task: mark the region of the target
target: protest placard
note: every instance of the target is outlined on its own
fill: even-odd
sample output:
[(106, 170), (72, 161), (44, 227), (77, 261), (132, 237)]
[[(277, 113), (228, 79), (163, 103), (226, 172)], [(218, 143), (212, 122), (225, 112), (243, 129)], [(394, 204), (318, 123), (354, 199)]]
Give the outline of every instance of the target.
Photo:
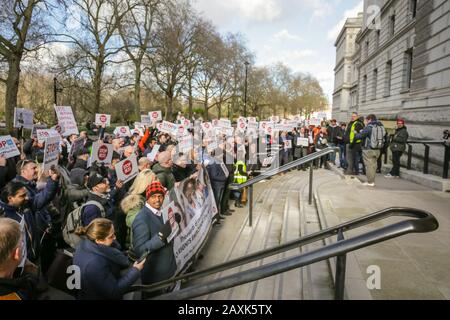
[(93, 164), (94, 162), (106, 164), (111, 164), (114, 150), (112, 144), (107, 144), (100, 142), (102, 141), (98, 141), (93, 143), (92, 147), (92, 151), (91, 156)]
[(121, 137), (127, 137), (131, 136), (131, 132), (129, 127), (127, 126), (120, 126), (122, 127), (118, 127), (113, 131), (114, 135)]
[(72, 157), (74, 153), (75, 153), (79, 150), (84, 147), (85, 142), (86, 142), (84, 138), (79, 138), (72, 143), (70, 147), (69, 156)]
[(151, 162), (154, 162), (157, 155), (161, 146), (162, 145), (155, 145), (152, 150), (151, 153), (148, 154), (147, 157)]
[(162, 115), (162, 111), (151, 111), (150, 113), (149, 111), (149, 116), (150, 116), (152, 120), (157, 121), (161, 121), (163, 120)]
[(47, 125), (43, 124), (34, 124), (32, 128), (31, 135), (30, 137), (33, 138), (37, 137), (37, 130), (40, 130), (47, 129)]
[(178, 125), (167, 121), (163, 121), (161, 127), (160, 131), (163, 132), (170, 134), (174, 136), (177, 136), (178, 130)]
[(62, 132), (63, 137), (64, 136), (69, 136), (73, 134), (74, 134), (78, 135), (79, 133), (76, 121), (73, 114), (72, 109), (70, 106), (55, 106), (55, 109), (58, 120), (58, 123), (64, 128), (64, 132)]
[(14, 128), (20, 128), (22, 127), (26, 129), (32, 129), (33, 127), (34, 112), (32, 110), (20, 108), (14, 108)]
[(58, 164), (60, 149), (60, 137), (58, 136), (56, 137), (52, 136), (54, 137), (50, 137), (45, 140), (44, 156), (43, 165), (43, 171), (47, 173), (54, 164), (55, 166)]
[(321, 119), (318, 119), (314, 118), (309, 120), (309, 125), (317, 126), (317, 127), (321, 125)]
[(44, 143), (47, 138), (53, 137), (57, 137), (60, 139), (61, 139), (60, 135), (56, 130), (52, 129), (44, 129), (40, 130), (36, 130), (36, 136), (38, 140), (39, 143)]
[(256, 117), (248, 117), (247, 120), (248, 118), (248, 123), (253, 123), (257, 122), (257, 121)]
[(20, 151), (18, 149), (11, 136), (9, 135), (7, 136), (0, 136), (0, 155), (6, 158), (7, 159), (20, 155)]
[(115, 169), (117, 176), (117, 178), (125, 183), (129, 181), (138, 175), (139, 171), (138, 166), (137, 159), (136, 155), (132, 155), (132, 156), (116, 164)]
[(100, 126), (104, 125), (106, 126), (110, 126), (111, 120), (111, 115), (105, 114), (96, 114), (95, 119), (95, 124)]
[(297, 146), (306, 147), (310, 146), (309, 145), (309, 139), (307, 138), (297, 138)]
[(144, 125), (150, 126), (152, 123), (152, 117), (149, 115), (141, 115), (141, 123)]
[(287, 149), (291, 149), (292, 147), (292, 140), (286, 140), (284, 143), (284, 147)]

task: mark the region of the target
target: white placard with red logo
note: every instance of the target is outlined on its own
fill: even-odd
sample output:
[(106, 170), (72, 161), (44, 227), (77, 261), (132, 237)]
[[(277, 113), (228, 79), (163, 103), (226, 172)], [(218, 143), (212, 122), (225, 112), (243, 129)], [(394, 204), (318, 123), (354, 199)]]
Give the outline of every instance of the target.
[(212, 124), (209, 122), (205, 122), (201, 124), (202, 129), (204, 133), (206, 133), (210, 132), (213, 128)]
[(240, 122), (237, 123), (237, 130), (241, 131), (241, 132), (245, 131), (247, 127), (247, 123), (245, 122), (240, 121)]
[(267, 123), (264, 130), (265, 134), (270, 135), (272, 135), (274, 132), (274, 124), (270, 123)]
[(272, 116), (271, 118), (270, 116), (270, 121), (276, 123), (278, 123), (280, 120), (279, 116)]
[(184, 127), (188, 129), (192, 128), (192, 124), (190, 120), (189, 119), (185, 119), (183, 122)]
[(223, 128), (228, 128), (232, 127), (231, 121), (227, 119), (220, 119), (218, 123), (219, 126)]
[(9, 134), (8, 136), (1, 136), (0, 139), (0, 155), (8, 159), (12, 157), (19, 156), (20, 152), (17, 147), (12, 138)]
[(131, 132), (129, 127), (127, 126), (120, 126), (122, 127), (118, 127), (113, 131), (114, 135), (121, 137), (126, 137), (131, 136)]
[(59, 136), (57, 137), (50, 137), (45, 140), (44, 158), (43, 167), (43, 171), (46, 172), (54, 165), (56, 166), (58, 164), (60, 149), (60, 138)]
[(163, 120), (162, 115), (162, 111), (151, 111), (150, 110), (149, 115), (153, 121), (161, 121)]
[(247, 126), (247, 129), (250, 130), (258, 130), (258, 123), (256, 122), (249, 122)]
[(248, 118), (248, 123), (256, 123), (257, 121), (256, 117), (248, 117), (247, 120)]
[(147, 157), (151, 162), (154, 162), (157, 155), (161, 146), (162, 145), (155, 145), (152, 150), (151, 153), (148, 154)]
[(110, 126), (111, 120), (111, 115), (105, 114), (96, 114), (95, 119), (95, 124), (100, 126), (104, 124), (106, 126)]
[(188, 153), (189, 152), (193, 149), (193, 137), (190, 135), (186, 136), (185, 136), (179, 139), (179, 143), (177, 146), (180, 152), (184, 153)]
[(138, 175), (139, 171), (138, 166), (137, 159), (136, 155), (132, 155), (132, 156), (116, 164), (115, 168), (118, 180), (120, 180), (124, 182), (125, 183), (129, 181)]
[(18, 108), (14, 108), (14, 128), (20, 128), (22, 127), (26, 129), (32, 129), (33, 127), (34, 111), (28, 109)]
[(56, 130), (52, 129), (44, 129), (40, 130), (36, 130), (36, 135), (39, 143), (44, 143), (47, 138), (54, 137), (58, 137), (60, 140), (60, 135)]
[(35, 124), (32, 129), (30, 138), (35, 138), (37, 135), (37, 130), (40, 130), (47, 129), (47, 125), (45, 124)]
[(114, 150), (112, 144), (106, 144), (98, 141), (92, 144), (92, 152), (91, 156), (93, 164), (96, 160), (98, 162), (96, 163), (111, 164), (112, 160), (113, 152)]
[(136, 127), (130, 132), (133, 134), (137, 134), (141, 137), (145, 136), (144, 135), (144, 133), (142, 129), (138, 127)]
[(64, 128), (64, 132), (61, 134), (64, 136), (69, 136), (73, 134), (74, 134), (78, 135), (79, 133), (76, 121), (74, 115), (70, 106), (55, 106), (55, 109), (58, 120), (58, 123)]
[(178, 125), (167, 121), (163, 121), (161, 127), (160, 131), (163, 132), (170, 134), (174, 136), (177, 136), (178, 132)]

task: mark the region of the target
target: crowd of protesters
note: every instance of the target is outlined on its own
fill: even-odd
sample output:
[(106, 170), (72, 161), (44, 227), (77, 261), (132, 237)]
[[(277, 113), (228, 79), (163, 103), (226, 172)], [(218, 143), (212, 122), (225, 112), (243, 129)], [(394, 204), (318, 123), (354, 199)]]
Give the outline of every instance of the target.
[[(35, 137), (24, 141), (13, 138), (22, 155), (6, 159), (0, 155), (0, 299), (33, 299), (45, 290), (59, 250), (74, 250), (73, 263), (81, 269), (81, 288), (76, 294), (77, 299), (121, 299), (128, 288), (140, 279), (142, 284), (151, 284), (173, 277), (176, 269), (172, 243), (167, 240), (171, 232), (170, 221), (164, 222), (161, 213), (166, 194), (182, 181), (195, 178), (202, 166), (206, 167), (218, 213), (214, 218), (216, 226), (235, 212), (230, 203), (239, 208), (246, 204), (245, 192), (230, 191), (229, 186), (234, 183), (242, 184), (259, 173), (272, 162), (263, 163), (262, 159), (273, 157), (282, 165), (328, 147), (339, 147), (338, 165), (348, 174), (359, 174), (361, 161), (369, 179), (368, 185), (373, 186), (377, 162), (387, 147), (387, 142), (377, 149), (371, 148), (372, 129), (382, 125), (372, 114), (365, 119), (353, 114), (351, 122), (338, 125), (336, 120), (316, 126), (299, 126), (289, 131), (283, 131), (278, 135), (224, 136), (215, 150), (208, 150), (208, 140), (201, 141), (200, 155), (197, 150), (179, 152), (176, 137), (158, 130), (155, 123), (144, 127), (143, 135), (137, 133), (124, 137), (105, 134), (105, 126), (95, 127), (95, 137), (86, 132), (61, 138), (61, 150), (59, 163), (46, 172), (41, 171), (45, 145)], [(399, 177), (399, 159), (404, 151), (408, 135), (403, 120), (398, 120), (398, 128), (391, 142), (394, 165), (389, 177)], [(117, 178), (115, 164), (132, 156), (138, 157), (139, 173), (135, 178), (125, 183)], [(107, 165), (89, 162), (92, 145), (97, 140), (112, 145), (114, 150), (111, 163)], [(79, 220), (69, 241), (63, 235), (68, 216), (79, 211)], [(327, 168), (337, 160), (334, 154), (318, 160), (314, 166)], [(157, 145), (160, 151), (152, 162), (148, 156)], [(159, 294), (175, 289), (172, 287), (152, 293)], [(306, 166), (299, 166), (297, 170), (306, 170)], [(79, 147), (74, 151), (75, 140)], [(189, 130), (190, 134), (195, 138), (193, 130)]]

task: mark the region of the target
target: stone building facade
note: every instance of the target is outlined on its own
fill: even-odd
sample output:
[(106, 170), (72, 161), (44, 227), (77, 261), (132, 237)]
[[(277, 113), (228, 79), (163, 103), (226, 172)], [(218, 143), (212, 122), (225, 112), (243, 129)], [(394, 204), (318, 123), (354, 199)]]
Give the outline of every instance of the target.
[[(349, 99), (345, 100), (340, 97), (340, 77), (336, 71), (336, 85), (333, 104), (333, 114), (339, 121), (347, 121), (352, 111), (356, 111), (363, 115), (375, 114), (393, 129), (397, 117), (405, 119), (412, 140), (442, 140), (443, 131), (450, 128), (450, 0), (365, 0), (363, 16), (359, 32), (354, 40), (354, 53), (351, 59), (354, 70)], [(435, 171), (442, 167), (444, 147), (432, 147), (432, 163)], [(414, 147), (415, 159), (414, 164), (419, 167), (424, 148), (419, 145)], [(346, 23), (339, 37), (353, 29)], [(341, 50), (339, 46), (341, 38), (336, 43), (337, 52)], [(347, 88), (349, 83), (341, 87)]]

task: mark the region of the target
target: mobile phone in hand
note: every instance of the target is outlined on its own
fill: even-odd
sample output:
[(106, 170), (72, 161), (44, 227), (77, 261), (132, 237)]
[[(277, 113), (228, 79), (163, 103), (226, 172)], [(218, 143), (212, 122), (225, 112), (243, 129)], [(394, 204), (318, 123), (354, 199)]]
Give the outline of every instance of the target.
[(137, 263), (140, 263), (147, 258), (150, 253), (151, 252), (147, 251), (137, 260)]

